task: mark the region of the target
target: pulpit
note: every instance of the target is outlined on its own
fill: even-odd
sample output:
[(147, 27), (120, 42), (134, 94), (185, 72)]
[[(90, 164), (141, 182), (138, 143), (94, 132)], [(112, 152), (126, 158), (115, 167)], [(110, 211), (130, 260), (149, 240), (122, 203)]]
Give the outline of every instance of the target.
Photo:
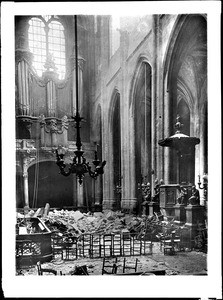
[[(191, 200), (193, 195), (193, 191), (195, 188), (194, 184), (195, 166), (195, 146), (200, 143), (200, 139), (195, 137), (191, 137), (183, 134), (180, 129), (184, 125), (180, 123), (180, 115), (177, 116), (177, 121), (175, 125), (176, 131), (174, 135), (159, 141), (159, 145), (163, 147), (170, 147), (175, 154), (176, 160), (175, 169), (176, 177), (176, 184), (168, 184), (160, 186), (160, 209), (164, 216), (164, 220), (172, 218), (177, 225), (181, 225), (186, 223), (191, 228), (195, 226), (197, 216), (202, 213), (202, 208)], [(197, 205), (197, 209), (193, 209), (193, 205)]]

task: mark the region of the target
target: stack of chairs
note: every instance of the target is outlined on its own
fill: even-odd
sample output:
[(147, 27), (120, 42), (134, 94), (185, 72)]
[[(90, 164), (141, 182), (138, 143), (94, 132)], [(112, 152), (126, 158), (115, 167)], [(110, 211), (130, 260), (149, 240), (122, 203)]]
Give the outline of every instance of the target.
[(58, 233), (53, 233), (51, 237), (52, 243), (52, 252), (54, 259), (58, 253), (60, 255), (62, 260), (64, 259), (64, 254), (65, 246), (64, 242), (63, 237), (57, 234)]

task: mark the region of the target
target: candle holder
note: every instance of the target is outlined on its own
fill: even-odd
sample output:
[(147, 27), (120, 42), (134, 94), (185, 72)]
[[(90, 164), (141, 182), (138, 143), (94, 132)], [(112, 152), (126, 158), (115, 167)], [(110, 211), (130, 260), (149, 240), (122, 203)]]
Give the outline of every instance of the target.
[(141, 190), (143, 198), (145, 199), (143, 200), (150, 201), (151, 199), (151, 186), (149, 182), (145, 183), (143, 182), (142, 184), (138, 184), (138, 190)]
[(204, 190), (204, 194), (205, 200), (207, 200), (207, 196), (208, 184), (208, 176), (209, 175), (205, 174), (202, 176), (203, 182), (203, 187), (201, 186), (202, 182), (200, 180), (200, 175), (198, 175), (198, 185), (199, 189)]

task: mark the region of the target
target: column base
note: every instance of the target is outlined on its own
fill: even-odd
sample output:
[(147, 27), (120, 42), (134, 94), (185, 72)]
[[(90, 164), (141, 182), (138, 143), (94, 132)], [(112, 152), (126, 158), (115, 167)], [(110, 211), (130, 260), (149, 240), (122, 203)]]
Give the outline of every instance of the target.
[(136, 213), (137, 207), (137, 199), (135, 198), (133, 199), (122, 199), (121, 204), (121, 209), (123, 212), (130, 213)]
[(149, 216), (153, 216), (155, 212), (159, 212), (160, 210), (159, 203), (155, 202), (149, 202), (148, 206), (149, 208)]
[(186, 221), (185, 226), (190, 229), (191, 247), (193, 248), (195, 244), (194, 239), (196, 235), (197, 237), (198, 231), (198, 226), (204, 226), (205, 224), (204, 206), (198, 205), (191, 205), (191, 204), (185, 207), (186, 213)]
[(111, 199), (104, 199), (102, 205), (102, 209), (105, 210), (116, 210), (117, 206), (117, 200), (113, 198)]
[(98, 203), (95, 203), (92, 207), (92, 211), (95, 212), (101, 212), (102, 210), (102, 205)]
[(186, 216), (185, 205), (183, 204), (177, 204), (174, 206), (175, 212), (175, 218), (174, 223), (179, 226), (183, 226), (181, 225), (185, 224), (186, 220)]

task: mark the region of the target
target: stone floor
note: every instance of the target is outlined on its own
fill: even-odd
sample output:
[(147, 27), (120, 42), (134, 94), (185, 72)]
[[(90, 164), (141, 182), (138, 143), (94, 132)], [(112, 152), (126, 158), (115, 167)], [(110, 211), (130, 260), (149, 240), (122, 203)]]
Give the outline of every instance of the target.
[[(159, 251), (159, 244), (154, 245), (154, 249), (153, 254), (149, 255), (136, 256), (132, 256), (126, 257), (126, 266), (133, 266), (137, 257), (138, 262), (137, 271), (140, 272), (145, 272), (157, 270), (166, 270), (166, 275), (207, 275), (207, 254), (202, 252), (194, 251), (190, 251), (178, 252), (174, 255), (164, 255), (162, 251)], [(89, 275), (101, 275), (102, 271), (103, 259), (101, 258), (94, 259), (88, 258), (80, 258), (75, 260), (67, 261), (61, 259), (61, 257), (56, 257), (50, 262), (42, 264), (42, 268), (50, 268), (56, 270), (59, 276), (61, 270), (63, 275), (71, 275), (72, 271), (74, 271), (76, 266), (82, 266), (86, 264)], [(23, 275), (28, 276), (33, 275), (37, 275), (37, 271), (36, 266), (25, 269), (19, 270), (19, 274), (18, 272), (17, 275)], [(123, 267), (124, 257), (118, 257), (118, 267), (117, 274), (123, 273)], [(111, 263), (114, 262), (114, 258), (108, 259)], [(126, 270), (126, 272), (132, 272), (132, 270)]]

